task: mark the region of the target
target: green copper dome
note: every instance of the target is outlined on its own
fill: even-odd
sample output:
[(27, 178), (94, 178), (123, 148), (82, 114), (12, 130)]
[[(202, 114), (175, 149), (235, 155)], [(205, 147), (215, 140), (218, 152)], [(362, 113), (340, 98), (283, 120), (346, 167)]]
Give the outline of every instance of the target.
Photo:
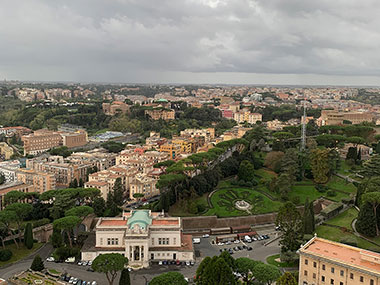
[(146, 229), (148, 225), (149, 225), (152, 223), (152, 219), (149, 215), (149, 211), (147, 210), (136, 210), (132, 212), (132, 216), (128, 219), (127, 226), (128, 224), (129, 228), (133, 228), (135, 224), (137, 224), (142, 228)]

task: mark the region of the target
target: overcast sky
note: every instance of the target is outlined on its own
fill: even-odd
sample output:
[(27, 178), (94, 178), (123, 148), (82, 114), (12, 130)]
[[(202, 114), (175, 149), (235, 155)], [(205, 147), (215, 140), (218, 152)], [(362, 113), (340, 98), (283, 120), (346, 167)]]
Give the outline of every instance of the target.
[(2, 0), (0, 8), (0, 79), (62, 81), (147, 83), (235, 83), (266, 84), (327, 84), (380, 85), (380, 1), (374, 0), (181, 0)]

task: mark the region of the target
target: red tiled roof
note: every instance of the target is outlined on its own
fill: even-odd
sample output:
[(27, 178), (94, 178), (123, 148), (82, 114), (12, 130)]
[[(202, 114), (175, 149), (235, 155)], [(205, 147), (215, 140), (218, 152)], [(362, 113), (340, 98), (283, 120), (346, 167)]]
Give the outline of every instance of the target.
[(179, 224), (178, 220), (164, 220), (158, 219), (160, 220), (152, 220), (152, 225), (177, 225)]
[(100, 226), (126, 226), (127, 224), (127, 220), (102, 220), (100, 224)]

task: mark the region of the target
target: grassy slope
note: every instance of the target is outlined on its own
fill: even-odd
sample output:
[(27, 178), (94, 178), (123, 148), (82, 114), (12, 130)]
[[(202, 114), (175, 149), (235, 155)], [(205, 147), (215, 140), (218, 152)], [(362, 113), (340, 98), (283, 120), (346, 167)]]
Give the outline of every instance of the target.
[(29, 250), (21, 243), (19, 244), (21, 249), (17, 249), (15, 245), (13, 244), (6, 246), (6, 250), (7, 249), (11, 250), (13, 254), (10, 260), (4, 262), (0, 262), (0, 267), (5, 265), (8, 264), (13, 263), (28, 256), (29, 255), (33, 252), (40, 248), (43, 244), (41, 243), (34, 243), (33, 248)]

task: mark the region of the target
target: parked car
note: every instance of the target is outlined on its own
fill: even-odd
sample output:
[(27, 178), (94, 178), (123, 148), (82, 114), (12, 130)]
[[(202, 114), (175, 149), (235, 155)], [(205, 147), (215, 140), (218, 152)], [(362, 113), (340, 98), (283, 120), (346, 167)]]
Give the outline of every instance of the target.
[(247, 247), (247, 250), (250, 251), (254, 248), (251, 247)]
[(163, 261), (159, 261), (158, 264), (159, 265), (163, 265)]
[(240, 243), (240, 239), (239, 241), (238, 239), (233, 242), (236, 244)]
[(190, 262), (188, 261), (186, 261), (186, 265), (189, 266), (190, 266)]
[(82, 265), (82, 261), (79, 261), (78, 260), (77, 265), (81, 266)]
[(192, 260), (190, 263), (191, 266), (194, 266), (195, 264), (194, 260), (193, 262)]
[(176, 265), (180, 265), (181, 264), (179, 260), (176, 260)]
[(92, 261), (88, 261), (88, 266), (91, 266), (92, 265)]
[(47, 258), (46, 261), (49, 262), (54, 262), (55, 261), (54, 257), (51, 256)]
[(211, 236), (209, 234), (205, 234), (201, 237), (205, 238), (209, 238)]
[(93, 285), (97, 285), (97, 283), (98, 282), (94, 281), (90, 284)]
[(94, 269), (91, 267), (90, 267), (86, 269), (88, 270), (86, 271), (93, 272), (94, 272)]
[(243, 250), (243, 247), (242, 246), (238, 246), (236, 247), (240, 250)]
[(83, 261), (82, 264), (82, 266), (87, 266), (88, 264), (88, 262), (87, 261)]
[(75, 261), (75, 257), (70, 257), (66, 259), (65, 262), (66, 263), (74, 263)]

